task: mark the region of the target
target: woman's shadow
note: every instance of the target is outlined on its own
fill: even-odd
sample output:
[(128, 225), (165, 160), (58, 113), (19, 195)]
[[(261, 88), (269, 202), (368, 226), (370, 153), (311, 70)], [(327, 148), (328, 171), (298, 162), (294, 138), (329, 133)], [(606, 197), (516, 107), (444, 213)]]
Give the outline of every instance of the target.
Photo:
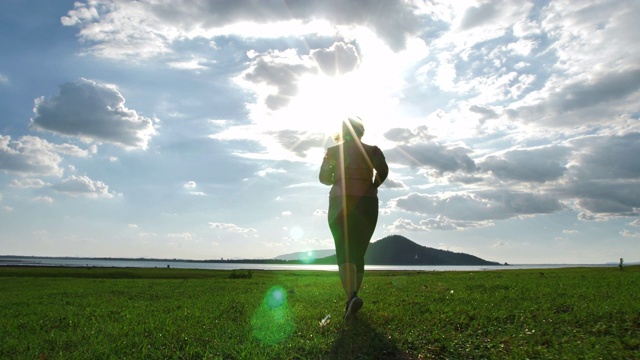
[(366, 318), (362, 318), (350, 324), (346, 324), (339, 330), (339, 334), (328, 355), (328, 359), (402, 359), (407, 358), (407, 354), (399, 350), (392, 337), (381, 333), (377, 330), (368, 322)]

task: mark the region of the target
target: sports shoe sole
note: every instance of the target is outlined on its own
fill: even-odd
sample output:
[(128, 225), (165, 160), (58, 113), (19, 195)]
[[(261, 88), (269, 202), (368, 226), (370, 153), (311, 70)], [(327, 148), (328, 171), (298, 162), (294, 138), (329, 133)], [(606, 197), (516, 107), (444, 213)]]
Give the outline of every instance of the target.
[(362, 299), (356, 296), (349, 303), (344, 319), (347, 320), (354, 319), (352, 320), (357, 320), (357, 313), (362, 307), (364, 303)]

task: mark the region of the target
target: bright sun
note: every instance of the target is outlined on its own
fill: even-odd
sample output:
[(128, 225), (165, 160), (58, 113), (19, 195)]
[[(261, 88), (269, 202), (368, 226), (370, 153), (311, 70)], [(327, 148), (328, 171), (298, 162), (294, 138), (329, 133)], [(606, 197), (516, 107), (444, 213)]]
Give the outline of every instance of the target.
[(351, 88), (355, 87), (348, 78), (344, 77), (308, 76), (301, 79), (299, 83), (299, 93), (291, 102), (286, 110), (281, 114), (289, 127), (312, 132), (320, 132), (329, 135), (339, 130), (341, 121), (348, 116), (352, 116), (356, 106)]
[(364, 79), (362, 73), (357, 71), (340, 76), (332, 77), (321, 75), (306, 76), (299, 80), (299, 93), (279, 115), (283, 117), (278, 120), (289, 129), (300, 130), (315, 133), (322, 133), (329, 137), (339, 131), (342, 121), (348, 117), (359, 116), (365, 121), (366, 130), (377, 130), (381, 127), (386, 115), (390, 113), (394, 104), (384, 89), (380, 89), (380, 82)]
[[(295, 80), (296, 94), (291, 96), (284, 107), (277, 109), (269, 109), (260, 102), (254, 106), (249, 107), (252, 123), (250, 127), (237, 128), (244, 134), (238, 137), (254, 136), (267, 150), (259, 154), (250, 154), (254, 157), (273, 158), (291, 158), (291, 149), (297, 149), (297, 159), (317, 159), (324, 151), (317, 143), (319, 136), (324, 136), (324, 146), (333, 146), (333, 136), (340, 131), (342, 121), (349, 117), (359, 117), (364, 121), (365, 129), (364, 142), (383, 147), (390, 146), (390, 141), (383, 136), (390, 128), (399, 127), (411, 128), (412, 124), (423, 121), (423, 119), (413, 119), (398, 112), (398, 106), (405, 84), (405, 71), (419, 53), (423, 57), (425, 50), (423, 46), (400, 53), (394, 53), (372, 33), (363, 30), (364, 34), (359, 34), (360, 61), (357, 67), (351, 71), (334, 76), (328, 76), (319, 71), (313, 74), (305, 74)], [(261, 97), (277, 94), (277, 88), (265, 86), (256, 88), (252, 86)], [(229, 133), (223, 135), (231, 138), (236, 135)]]

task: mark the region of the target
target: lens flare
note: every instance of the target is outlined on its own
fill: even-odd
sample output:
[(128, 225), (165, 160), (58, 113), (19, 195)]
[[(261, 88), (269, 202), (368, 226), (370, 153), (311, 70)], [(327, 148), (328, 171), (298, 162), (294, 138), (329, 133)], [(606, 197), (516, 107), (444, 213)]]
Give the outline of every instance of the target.
[(308, 252), (304, 252), (300, 253), (299, 258), (303, 263), (308, 264), (309, 264), (313, 263), (316, 257), (314, 252), (312, 251), (306, 251)]
[(263, 300), (261, 305), (256, 311), (251, 320), (252, 334), (256, 338), (261, 342), (267, 344), (275, 344), (287, 338), (293, 332), (294, 326), (293, 317), (289, 309), (287, 301), (287, 293), (281, 286), (274, 286), (268, 291)]

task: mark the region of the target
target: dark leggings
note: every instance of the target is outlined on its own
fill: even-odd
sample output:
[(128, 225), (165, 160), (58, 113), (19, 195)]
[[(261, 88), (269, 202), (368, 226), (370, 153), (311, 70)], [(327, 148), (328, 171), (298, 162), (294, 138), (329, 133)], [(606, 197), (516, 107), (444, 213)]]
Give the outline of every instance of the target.
[(364, 260), (366, 251), (376, 226), (378, 215), (378, 201), (377, 197), (368, 197), (347, 196), (343, 197), (330, 197), (329, 205), (328, 218), (329, 226), (333, 236), (335, 245), (338, 266), (347, 263), (352, 263), (356, 265), (356, 269), (361, 274), (364, 270)]

